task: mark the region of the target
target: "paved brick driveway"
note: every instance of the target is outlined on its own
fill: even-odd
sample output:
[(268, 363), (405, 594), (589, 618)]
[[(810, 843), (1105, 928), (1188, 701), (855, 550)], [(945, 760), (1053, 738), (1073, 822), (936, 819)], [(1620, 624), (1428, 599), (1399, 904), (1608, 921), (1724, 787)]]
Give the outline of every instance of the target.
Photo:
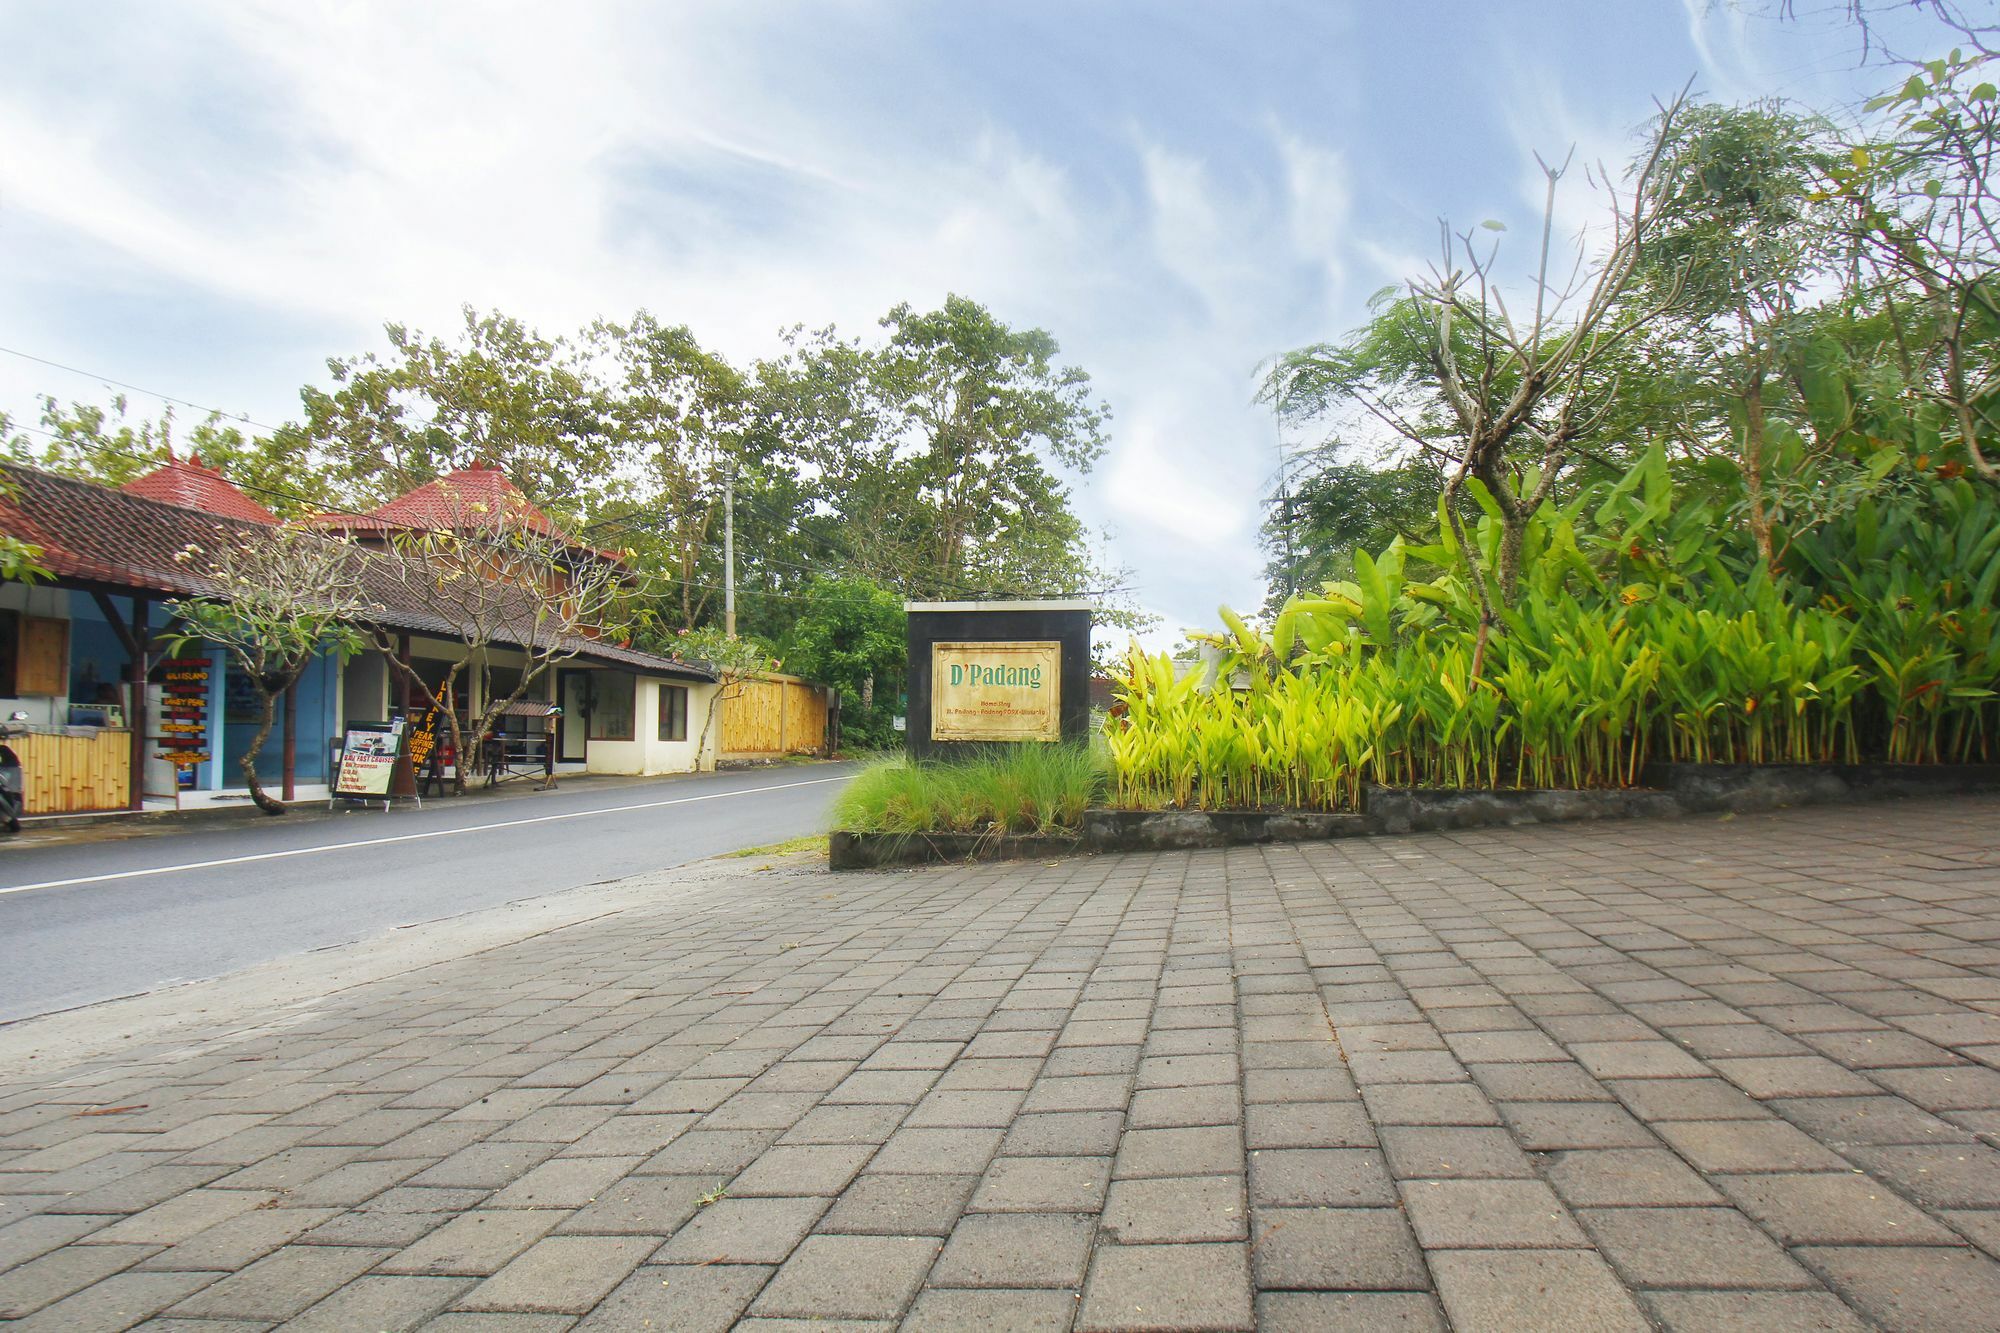
[(283, 1029), (93, 1065), (56, 1084), (0, 1086), (0, 1314), (21, 1328), (534, 1330), (831, 1326), (859, 1328), (1463, 1328), (1988, 1328), (2000, 1314), (2000, 907), (2000, 800), (1964, 799), (1734, 819), (1562, 827), (852, 877), (749, 871), (665, 907), (635, 911), (346, 993)]

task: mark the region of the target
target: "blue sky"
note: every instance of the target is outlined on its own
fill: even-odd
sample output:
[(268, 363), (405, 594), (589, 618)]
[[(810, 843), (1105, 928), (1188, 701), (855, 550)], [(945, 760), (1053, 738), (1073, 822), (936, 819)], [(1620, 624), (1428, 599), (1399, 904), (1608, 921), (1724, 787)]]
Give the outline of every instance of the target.
[[(1162, 622), (1161, 638), (1262, 599), (1257, 504), (1277, 465), (1277, 427), (1250, 399), (1266, 357), (1353, 327), (1370, 292), (1419, 270), (1435, 251), (1438, 218), (1505, 221), (1524, 247), (1541, 203), (1533, 152), (1621, 162), (1653, 102), (1686, 84), (1725, 101), (1776, 94), (1832, 110), (1892, 80), (1863, 69), (1837, 0), (1800, 0), (1801, 20), (1784, 25), (1711, 0), (1422, 0), (1316, 3), (879, 2), (647, 4), (80, 4), (15, 0), (0, 9), (9, 72), (0, 100), (0, 345), (273, 423), (295, 416), (301, 383), (324, 380), (326, 358), (380, 347), (383, 320), (447, 331), (461, 303), (499, 307), (553, 332), (644, 306), (746, 362), (794, 323), (866, 332), (891, 305), (969, 294), (1012, 323), (1047, 327), (1112, 406), (1112, 450), (1076, 487), (1079, 507)], [(102, 401), (101, 383), (0, 354), (0, 409), (32, 422), (35, 392)], [(1882, 34), (1911, 55), (1943, 42), (1923, 21), (1903, 19)], [(1592, 211), (1580, 180), (1558, 210), (1571, 231)]]

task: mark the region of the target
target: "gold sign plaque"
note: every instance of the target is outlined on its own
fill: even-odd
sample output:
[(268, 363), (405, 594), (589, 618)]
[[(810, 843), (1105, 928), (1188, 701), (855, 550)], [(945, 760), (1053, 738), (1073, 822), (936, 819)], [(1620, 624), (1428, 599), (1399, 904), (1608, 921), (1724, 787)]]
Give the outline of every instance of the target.
[(1060, 643), (1053, 641), (1025, 642), (937, 642), (932, 645), (931, 737), (932, 741), (1053, 742), (1060, 741)]

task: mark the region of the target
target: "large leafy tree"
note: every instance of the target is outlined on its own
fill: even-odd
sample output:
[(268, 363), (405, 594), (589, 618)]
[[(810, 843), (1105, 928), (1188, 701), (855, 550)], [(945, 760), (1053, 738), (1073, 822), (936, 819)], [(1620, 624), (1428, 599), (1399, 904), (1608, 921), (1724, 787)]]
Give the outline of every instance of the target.
[(953, 295), (936, 311), (899, 305), (882, 320), (888, 337), (875, 346), (827, 330), (793, 333), (787, 355), (758, 367), (758, 394), (768, 429), (786, 440), (815, 484), (801, 524), (806, 536), (837, 566), (918, 598), (1081, 592), (1099, 578), (1062, 473), (1086, 473), (1104, 451), (1107, 410), (1093, 399), (1087, 373), (1058, 363), (1059, 345), (1045, 330), (1013, 330), (976, 301)]
[(484, 465), (501, 468), (519, 488), (571, 519), (590, 514), (613, 482), (604, 403), (579, 350), (568, 338), (546, 338), (517, 319), (495, 312), (482, 314), (467, 306), (455, 339), (427, 336), (402, 324), (385, 325), (389, 350), (327, 361), (334, 388), (304, 388), (304, 442), (320, 454), (352, 502), (379, 502), (457, 468)]
[[(802, 591), (791, 626), (781, 643), (785, 669), (840, 689), (843, 697), (841, 728), (846, 739), (873, 745), (892, 739), (888, 721), (896, 696), (896, 683), (907, 657), (907, 618), (898, 594), (862, 578), (822, 577), (811, 580)], [(885, 695), (889, 707), (878, 708), (878, 698)]]

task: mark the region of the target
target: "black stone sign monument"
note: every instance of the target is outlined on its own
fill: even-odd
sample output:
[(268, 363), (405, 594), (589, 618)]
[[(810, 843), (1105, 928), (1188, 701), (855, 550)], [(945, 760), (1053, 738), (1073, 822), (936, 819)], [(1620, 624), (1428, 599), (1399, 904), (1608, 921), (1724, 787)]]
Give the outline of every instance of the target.
[(988, 602), (908, 602), (908, 675), (907, 742), (911, 755), (919, 760), (968, 755), (1002, 744), (1080, 742), (1088, 735), (1092, 605), (1082, 601), (996, 601)]

